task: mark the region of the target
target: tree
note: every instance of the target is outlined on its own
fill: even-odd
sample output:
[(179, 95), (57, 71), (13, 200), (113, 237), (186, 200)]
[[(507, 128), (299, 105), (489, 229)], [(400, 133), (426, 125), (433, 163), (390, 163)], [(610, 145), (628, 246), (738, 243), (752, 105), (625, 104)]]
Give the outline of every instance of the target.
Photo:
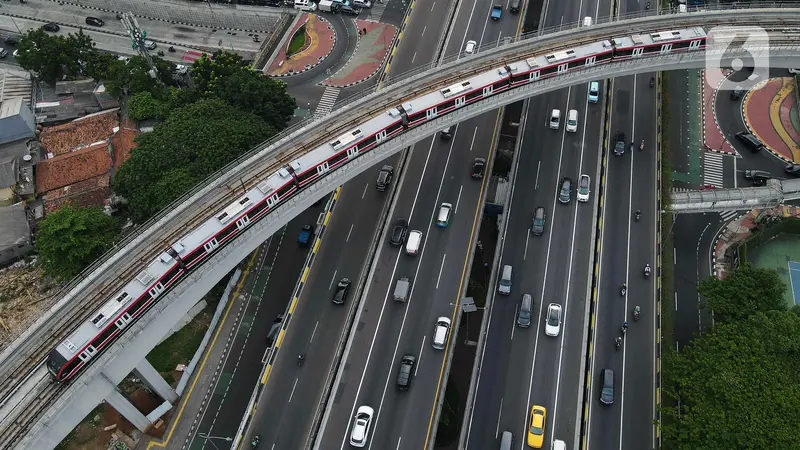
[(135, 221), (142, 222), (156, 213), (187, 190), (260, 142), (275, 134), (275, 130), (255, 115), (241, 111), (216, 98), (201, 100), (173, 111), (164, 122), (155, 127), (153, 132), (140, 135), (137, 139), (137, 146), (133, 151), (130, 159), (121, 166), (113, 181), (114, 191), (129, 200), (129, 207)]
[(36, 238), (36, 247), (40, 256), (40, 262), (46, 273), (60, 280), (67, 280), (78, 274), (111, 247), (113, 241), (119, 230), (119, 224), (115, 219), (105, 214), (101, 208), (96, 207), (76, 208), (68, 203), (55, 212), (50, 214), (41, 222)]
[(758, 448), (785, 449), (797, 447), (798, 428), (796, 415), (800, 405), (800, 317), (788, 311), (760, 311), (744, 319), (720, 324), (712, 331), (694, 339), (691, 345), (682, 347), (681, 352), (669, 352), (665, 365), (675, 383), (665, 387), (666, 404), (681, 405), (664, 408), (663, 435), (666, 448), (678, 450), (702, 450)]
[(212, 94), (245, 111), (251, 112), (259, 116), (267, 123), (271, 125), (277, 130), (282, 130), (293, 116), (296, 105), (296, 100), (286, 92), (286, 84), (282, 81), (273, 79), (253, 70), (241, 70), (226, 77), (213, 85)]
[(728, 273), (725, 280), (710, 278), (701, 282), (698, 290), (706, 299), (705, 306), (713, 310), (717, 321), (725, 321), (738, 320), (759, 312), (774, 311), (785, 311), (787, 307), (784, 295), (787, 288), (776, 271), (772, 270), (756, 268), (745, 264), (743, 267)]
[[(37, 73), (40, 79), (49, 84), (53, 84), (65, 78), (73, 78), (81, 73), (80, 60), (79, 56), (92, 48), (90, 38), (88, 41), (82, 37), (78, 39), (71, 39), (71, 34), (67, 37), (49, 34), (40, 28), (30, 30), (24, 34), (19, 43), (17, 61), (23, 69)], [(88, 48), (74, 48), (77, 43), (88, 45)]]
[(128, 108), (129, 116), (136, 120), (140, 120), (150, 118), (157, 118), (162, 119), (167, 116), (169, 104), (154, 98), (152, 93), (146, 91), (133, 94), (128, 101)]
[(194, 61), (191, 69), (191, 73), (195, 87), (198, 91), (204, 94), (212, 90), (217, 82), (224, 82), (225, 79), (237, 72), (250, 70), (241, 56), (236, 53), (221, 50), (217, 50), (210, 59), (206, 53), (198, 59)]

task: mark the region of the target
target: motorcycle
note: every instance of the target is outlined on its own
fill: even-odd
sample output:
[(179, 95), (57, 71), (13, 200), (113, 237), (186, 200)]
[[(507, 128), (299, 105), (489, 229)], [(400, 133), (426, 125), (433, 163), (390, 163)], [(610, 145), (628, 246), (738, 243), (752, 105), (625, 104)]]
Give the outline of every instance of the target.
[(639, 147), (639, 150), (642, 151), (644, 147), (644, 140), (642, 140)]
[(305, 358), (305, 354), (300, 354), (299, 356), (298, 354), (298, 359), (297, 361), (298, 367), (302, 366), (304, 362)]
[(639, 320), (640, 312), (640, 308), (637, 304), (634, 309), (633, 312), (633, 317), (635, 321), (637, 321)]
[(621, 331), (623, 336), (626, 334), (628, 326), (626, 321), (625, 321), (621, 327)]
[(647, 264), (644, 269), (644, 275), (646, 279), (649, 278), (650, 272), (651, 274), (651, 269), (649, 265), (650, 264)]
[(619, 349), (622, 343), (622, 337), (619, 337), (619, 336), (615, 338), (615, 345), (617, 349)]
[(260, 440), (260, 437), (257, 435), (255, 436), (254, 436), (251, 442), (251, 445), (254, 450), (258, 445)]
[(169, 52), (172, 53), (176, 52), (176, 48), (175, 50), (174, 46), (170, 46), (168, 49)]
[(639, 221), (641, 215), (641, 211), (639, 210), (638, 209), (635, 213), (635, 221)]
[(650, 82), (650, 84), (649, 82), (651, 88), (654, 87), (654, 77), (651, 77)]
[(649, 10), (650, 8), (650, 2), (647, 2), (646, 5), (646, 10)]
[(627, 291), (627, 287), (625, 283), (624, 282), (621, 286), (621, 296), (625, 296)]

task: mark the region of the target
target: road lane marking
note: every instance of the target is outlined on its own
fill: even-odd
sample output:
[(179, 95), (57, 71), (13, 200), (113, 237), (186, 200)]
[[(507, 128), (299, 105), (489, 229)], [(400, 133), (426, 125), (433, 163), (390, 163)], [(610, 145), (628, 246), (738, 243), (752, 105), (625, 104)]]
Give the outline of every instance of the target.
[(361, 197), (361, 199), (364, 199), (368, 188), (369, 186), (368, 182), (366, 185), (365, 183), (365, 187)]
[(535, 190), (538, 190), (539, 186), (539, 180), (541, 165), (541, 160), (540, 160), (537, 165), (537, 169), (535, 181)]
[(435, 6), (435, 2), (433, 2), (431, 8), (431, 12), (434, 10)]
[(349, 242), (354, 225), (355, 224), (351, 224), (350, 228), (349, 229), (347, 237), (345, 242)]
[(454, 214), (457, 214), (458, 212), (458, 208), (460, 203), (460, 199), (462, 194), (463, 188), (463, 184), (462, 184), (459, 189), (459, 193), (457, 198), (457, 202), (456, 202)]
[[(426, 27), (425, 25), (421, 33), (421, 36), (424, 36), (425, 32), (427, 28), (427, 24)], [(433, 10), (432, 8), (431, 12)]]
[(472, 152), (476, 137), (476, 134), (478, 130), (478, 129), (477, 125), (474, 130), (473, 135), (470, 146), (469, 151), (470, 152)]
[(437, 279), (436, 288), (437, 290), (439, 287), (440, 281), (443, 269), (446, 259), (446, 254), (444, 254), (442, 260), (442, 262), (440, 268), (439, 274)]
[(524, 252), (523, 256), (523, 260), (525, 261), (527, 256), (527, 252), (529, 243), (530, 236), (530, 232), (529, 231), (528, 233), (526, 229), (526, 239)]
[(417, 375), (417, 372), (421, 363), (423, 355), (423, 351), (426, 339), (426, 335), (423, 335), (423, 337), (418, 354), (417, 363), (414, 372), (414, 377), (418, 376)]
[(296, 377), (291, 391), (290, 396), (287, 402), (287, 403), (291, 403), (293, 396), (294, 393), (296, 389), (297, 385), (299, 381), (299, 377)]
[(411, 63), (413, 64), (415, 60), (417, 53), (416, 51), (412, 57)]
[[(377, 321), (377, 325), (368, 350), (367, 356), (358, 385), (349, 417), (346, 429), (350, 429), (360, 394), (375, 344), (379, 332), (389, 295), (392, 286), (390, 282), (384, 295), (384, 300)], [(423, 167), (423, 171), (420, 180), (424, 179), (435, 140), (432, 139)], [(417, 188), (408, 219), (410, 224), (422, 184), (420, 182)], [(412, 288), (407, 301), (403, 321), (401, 327), (401, 334), (413, 295), (414, 284)], [(397, 254), (390, 279), (394, 279), (399, 259), (403, 252), (399, 251)], [(347, 433), (345, 432), (341, 442), (340, 450), (344, 450), (343, 449), (347, 440)], [(380, 406), (379, 404), (378, 413), (373, 430), (377, 429), (377, 420), (380, 414)], [(374, 431), (369, 438), (367, 449), (371, 444), (372, 439), (375, 435)], [(362, 296), (367, 296), (370, 289), (366, 289)], [(424, 253), (424, 244), (423, 242), (422, 253)], [(395, 350), (399, 344), (399, 338)]]
[(335, 270), (330, 283), (329, 286), (329, 290), (332, 289), (333, 284), (336, 278), (336, 277), (338, 270), (337, 268), (336, 270)]
[(496, 424), (495, 439), (496, 439), (499, 433), (500, 421), (501, 421), (502, 407), (504, 398), (502, 397), (501, 396), (500, 403), (500, 410), (499, 408)]
[(314, 330), (313, 328), (311, 339), (310, 337), (309, 343), (313, 342), (314, 337), (319, 324), (319, 320), (318, 322), (317, 320), (314, 326)]
[(402, 438), (403, 437), (399, 437), (398, 440), (396, 448), (396, 450), (399, 450), (400, 448), (400, 446)]
[[(435, 411), (441, 385), (442, 377), (444, 372), (445, 364), (442, 364), (436, 389), (432, 408), (429, 420), (428, 429), (426, 434), (425, 447), (427, 447), (430, 438), (431, 428), (433, 424)], [(460, 305), (461, 293), (463, 286), (465, 274), (467, 273), (469, 261), (469, 251), (466, 256), (462, 270), (458, 293), (452, 318), (454, 319)], [(498, 110), (495, 124), (492, 136), (487, 162), (491, 160), (494, 152), (494, 143), (502, 114), (502, 110)], [(477, 225), (483, 199), (479, 196), (473, 218), (473, 223), (468, 242), (472, 242)], [(474, 412), (474, 408), (472, 408), (470, 414), (470, 419), (468, 429), (471, 429)], [(481, 178), (481, 188), (479, 192), (483, 192), (485, 181), (487, 177)], [(469, 431), (467, 431), (465, 449), (468, 448), (469, 442)], [(477, 392), (480, 384), (480, 378), (479, 376), (474, 390)], [(490, 306), (488, 322), (491, 323), (492, 308)], [(485, 352), (481, 352), (481, 361), (479, 365), (482, 365)], [(488, 326), (486, 332), (488, 333)]]
[(675, 292), (674, 297), (674, 308), (676, 312), (678, 309), (678, 296), (677, 292)]

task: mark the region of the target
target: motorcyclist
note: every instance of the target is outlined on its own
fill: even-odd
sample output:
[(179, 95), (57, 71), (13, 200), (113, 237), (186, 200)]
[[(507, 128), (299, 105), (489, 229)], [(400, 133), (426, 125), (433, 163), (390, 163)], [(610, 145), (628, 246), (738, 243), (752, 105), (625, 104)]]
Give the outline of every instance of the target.
[(648, 265), (647, 263), (644, 269), (644, 272), (646, 277), (650, 275), (651, 269), (648, 262)]
[(640, 151), (643, 150), (645, 141), (643, 139), (640, 144)]
[(654, 85), (654, 76), (651, 76), (650, 83), (650, 87), (653, 87)]
[(625, 321), (622, 326), (621, 328), (623, 335), (626, 333), (628, 326), (628, 325), (627, 321)]
[(635, 213), (635, 218), (637, 221), (639, 220), (641, 215), (641, 211), (637, 209)]
[(622, 337), (618, 336), (615, 339), (615, 344), (618, 349), (621, 346), (622, 342)]
[(305, 358), (305, 354), (303, 353), (302, 353), (298, 355), (298, 364), (302, 364)]
[(638, 320), (639, 318), (640, 312), (640, 308), (637, 304), (633, 310), (633, 314), (634, 320)]
[(625, 295), (627, 288), (627, 287), (626, 283), (623, 282), (621, 286), (621, 295)]
[(252, 439), (251, 444), (253, 448), (256, 448), (259, 443), (260, 440), (260, 436), (258, 435), (254, 435)]

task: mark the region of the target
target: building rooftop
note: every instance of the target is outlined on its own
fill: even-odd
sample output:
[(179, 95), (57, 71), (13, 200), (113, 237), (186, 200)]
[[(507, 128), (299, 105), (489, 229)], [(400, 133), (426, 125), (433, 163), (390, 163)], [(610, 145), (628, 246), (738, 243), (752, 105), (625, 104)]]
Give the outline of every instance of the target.
[(113, 129), (118, 126), (119, 122), (117, 115), (117, 108), (80, 118), (68, 123), (51, 127), (45, 127), (40, 134), (40, 141), (46, 152), (56, 155), (65, 154), (85, 146), (106, 140), (113, 134)]
[(114, 171), (116, 172), (122, 164), (130, 158), (132, 150), (137, 146), (134, 140), (138, 134), (138, 130), (132, 128), (128, 128), (124, 126), (112, 137), (112, 143), (114, 162)]
[(8, 187), (16, 185), (19, 176), (17, 158), (15, 155), (11, 155), (4, 157), (0, 157), (0, 189), (8, 188)]
[(40, 161), (36, 168), (36, 193), (43, 193), (104, 175), (108, 175), (111, 164), (111, 157), (108, 151), (108, 143), (104, 142), (71, 153), (63, 154), (47, 160)]
[(24, 203), (19, 203), (5, 207), (0, 207), (0, 251), (27, 243), (30, 238), (30, 229), (26, 215)]

